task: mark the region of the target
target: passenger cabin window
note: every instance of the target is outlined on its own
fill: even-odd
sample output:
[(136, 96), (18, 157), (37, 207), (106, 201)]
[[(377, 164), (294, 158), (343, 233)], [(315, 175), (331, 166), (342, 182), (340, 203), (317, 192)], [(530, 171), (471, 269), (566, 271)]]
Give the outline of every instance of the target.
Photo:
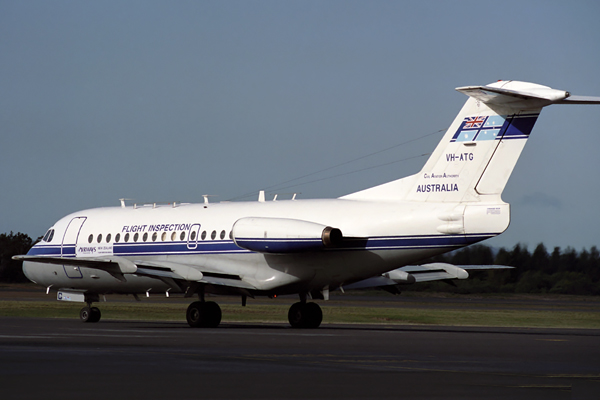
[(128, 242), (129, 240), (130, 234), (128, 233), (126, 233), (124, 239), (125, 242)]
[(98, 234), (97, 238), (97, 242), (100, 243), (102, 239), (102, 234)]
[(146, 242), (148, 238), (148, 233), (144, 233), (143, 237), (143, 241)]
[(120, 240), (120, 233), (119, 233), (117, 234), (116, 234), (115, 238), (115, 242), (119, 242)]
[(190, 236), (190, 240), (193, 241), (196, 239), (196, 231), (193, 231)]
[(92, 243), (93, 239), (93, 234), (90, 234), (88, 238), (88, 243)]
[(181, 232), (180, 236), (180, 240), (183, 241), (185, 238), (185, 232)]
[(205, 240), (207, 235), (206, 231), (203, 231), (201, 234), (201, 239), (204, 240)]
[(137, 242), (139, 238), (139, 233), (135, 233), (133, 238), (134, 242)]
[(152, 241), (155, 242), (157, 240), (158, 236), (157, 232), (154, 232), (152, 237)]
[(213, 239), (213, 241), (216, 237), (216, 232), (214, 229), (211, 234), (211, 239)]
[(106, 238), (106, 243), (110, 243), (111, 239), (111, 234), (109, 233)]
[(161, 238), (161, 239), (163, 242), (166, 241), (167, 237), (167, 233), (165, 232), (163, 232)]
[(176, 232), (173, 232), (171, 236), (171, 241), (175, 241), (176, 239)]
[(222, 240), (224, 239), (226, 234), (225, 230), (222, 230), (220, 234), (220, 239)]

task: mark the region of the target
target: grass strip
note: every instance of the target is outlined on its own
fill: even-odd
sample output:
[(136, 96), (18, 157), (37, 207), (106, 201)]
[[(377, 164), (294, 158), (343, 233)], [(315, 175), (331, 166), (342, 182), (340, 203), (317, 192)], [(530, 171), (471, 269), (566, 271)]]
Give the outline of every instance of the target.
[[(455, 309), (443, 309), (411, 307), (393, 308), (395, 307), (338, 306), (322, 304), (324, 323), (390, 324), (395, 325), (412, 324), (458, 326), (530, 327), (559, 328), (587, 328), (600, 329), (600, 312), (578, 312), (555, 310), (523, 310), (515, 309), (507, 310), (463, 309), (459, 306)], [(179, 302), (175, 303), (138, 303), (108, 302), (96, 304), (102, 310), (102, 319), (125, 320), (173, 321), (185, 322), (185, 314), (188, 304)], [(47, 302), (40, 301), (0, 301), (0, 316), (67, 318), (78, 318), (79, 312), (83, 305), (79, 303)], [(220, 304), (223, 314), (223, 322), (264, 322), (287, 323), (287, 315), (289, 304), (251, 304), (246, 307), (233, 304)]]

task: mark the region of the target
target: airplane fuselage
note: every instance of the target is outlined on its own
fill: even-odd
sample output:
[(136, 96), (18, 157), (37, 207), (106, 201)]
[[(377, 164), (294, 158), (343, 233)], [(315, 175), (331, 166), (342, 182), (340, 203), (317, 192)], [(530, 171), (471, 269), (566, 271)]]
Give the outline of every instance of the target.
[[(174, 204), (102, 208), (86, 210), (66, 216), (53, 226), (54, 232), (51, 242), (40, 242), (33, 247), (29, 255), (50, 255), (66, 257), (124, 257), (137, 264), (149, 263), (195, 265), (210, 273), (236, 276), (249, 285), (251, 294), (284, 294), (338, 287), (412, 263), (422, 259), (483, 240), (500, 233), (508, 226), (509, 213), (507, 204), (495, 204), (493, 208), (503, 211), (488, 215), (497, 220), (493, 225), (496, 231), (465, 231), (464, 206), (457, 208), (455, 204), (403, 202), (374, 202), (331, 199), (327, 200), (298, 200), (204, 204)], [(303, 251), (286, 254), (259, 253), (239, 247), (234, 240), (231, 229), (240, 218), (261, 217), (314, 221), (337, 228), (342, 232), (344, 240), (341, 245), (321, 251)], [(151, 288), (155, 292), (170, 290), (177, 291), (164, 282), (143, 276), (128, 275), (125, 281), (120, 281), (105, 271), (68, 265), (40, 265), (26, 260), (24, 270), (28, 278), (44, 286), (90, 290), (100, 293), (142, 293)]]

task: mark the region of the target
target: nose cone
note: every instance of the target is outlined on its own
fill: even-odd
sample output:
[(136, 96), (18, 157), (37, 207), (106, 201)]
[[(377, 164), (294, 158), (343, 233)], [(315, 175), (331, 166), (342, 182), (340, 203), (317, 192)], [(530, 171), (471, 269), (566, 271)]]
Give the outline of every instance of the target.
[(40, 282), (39, 281), (39, 277), (38, 277), (40, 269), (42, 265), (42, 264), (32, 262), (28, 261), (24, 261), (23, 264), (22, 269), (24, 274), (28, 279), (34, 283), (39, 284), (44, 284)]

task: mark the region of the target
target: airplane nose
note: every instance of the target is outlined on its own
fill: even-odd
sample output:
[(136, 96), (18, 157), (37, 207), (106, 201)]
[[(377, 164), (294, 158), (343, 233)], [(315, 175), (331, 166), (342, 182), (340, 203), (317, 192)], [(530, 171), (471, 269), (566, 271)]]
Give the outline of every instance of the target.
[(34, 283), (38, 284), (37, 279), (36, 273), (39, 268), (39, 264), (25, 261), (23, 263), (22, 269), (24, 274), (27, 278), (28, 279)]

